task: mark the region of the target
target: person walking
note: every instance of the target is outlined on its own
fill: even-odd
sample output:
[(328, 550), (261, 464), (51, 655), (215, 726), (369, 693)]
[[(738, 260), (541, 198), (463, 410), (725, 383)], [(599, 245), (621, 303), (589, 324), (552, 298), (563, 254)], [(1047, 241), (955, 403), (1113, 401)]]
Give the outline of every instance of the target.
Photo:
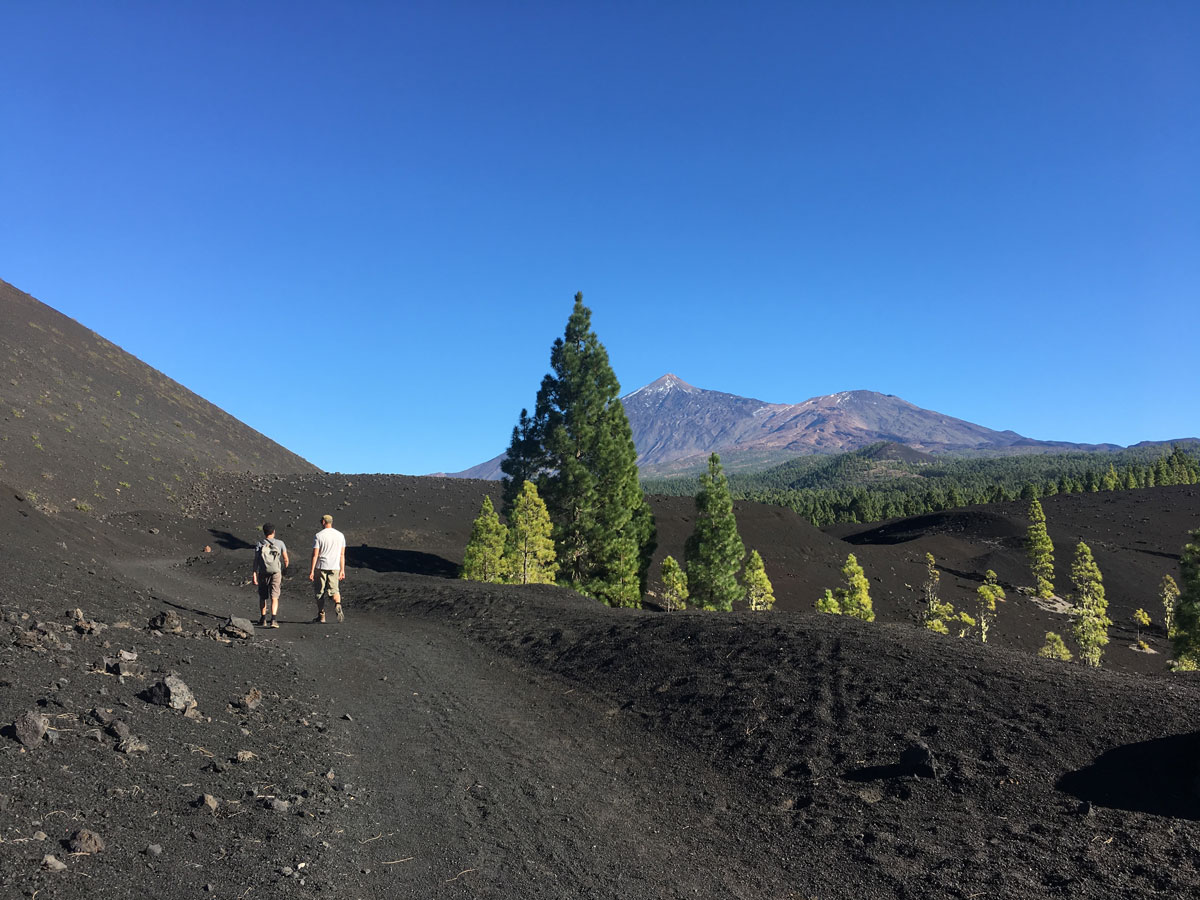
[(278, 628), (277, 618), (283, 571), (289, 564), (287, 549), (283, 541), (275, 538), (275, 526), (267, 522), (262, 528), (264, 538), (256, 544), (253, 565), (252, 582), (257, 586), (260, 603), (260, 619), (258, 623), (259, 627), (268, 626), (268, 601), (270, 604), (270, 618), (269, 627)]
[(340, 582), (345, 579), (345, 555), (346, 543), (344, 535), (333, 527), (333, 517), (327, 514), (321, 517), (321, 529), (315, 536), (310, 568), (309, 580), (314, 582), (318, 613), (313, 623), (325, 623), (325, 601), (327, 596), (332, 598), (338, 622), (345, 621), (340, 595)]

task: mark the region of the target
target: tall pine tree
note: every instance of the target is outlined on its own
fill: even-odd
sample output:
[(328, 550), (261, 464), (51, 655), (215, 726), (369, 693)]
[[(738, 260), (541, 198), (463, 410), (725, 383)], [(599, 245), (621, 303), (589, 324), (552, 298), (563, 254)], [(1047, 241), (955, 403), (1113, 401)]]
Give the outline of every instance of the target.
[(460, 577), (464, 579), (495, 583), (502, 582), (507, 572), (504, 549), (507, 531), (495, 511), (490, 497), (484, 496), (479, 515), (473, 523), (472, 533), (465, 551), (463, 565)]
[(551, 346), (551, 371), (543, 379), (532, 419), (523, 414), (514, 432), (505, 463), (505, 497), (515, 503), (524, 480), (535, 480), (550, 513), (557, 550), (559, 581), (614, 606), (639, 607), (655, 542), (653, 517), (639, 483), (632, 433), (619, 394), (620, 388), (605, 349), (591, 327), (591, 313), (578, 293), (563, 336)]
[(1071, 576), (1074, 592), (1072, 613), (1074, 618), (1073, 630), (1081, 661), (1092, 667), (1099, 667), (1103, 650), (1109, 641), (1107, 628), (1112, 622), (1107, 616), (1107, 606), (1101, 573), (1087, 544), (1079, 541), (1071, 568)]
[(1040, 502), (1034, 498), (1030, 505), (1029, 515), (1031, 522), (1027, 534), (1027, 546), (1037, 595), (1041, 598), (1048, 599), (1054, 596), (1053, 580), (1054, 570), (1053, 544), (1048, 534), (1045, 516)]
[(835, 593), (841, 614), (872, 622), (875, 618), (872, 601), (869, 595), (869, 583), (854, 554), (849, 554), (842, 571), (846, 586)]
[(1200, 669), (1200, 530), (1191, 532), (1192, 541), (1186, 544), (1180, 561), (1181, 581), (1180, 592), (1175, 610), (1173, 642), (1176, 668), (1190, 670)]
[(534, 482), (526, 480), (509, 516), (508, 535), (505, 550), (505, 558), (509, 581), (518, 584), (554, 584), (557, 569), (556, 557), (552, 534), (552, 526), (546, 506), (539, 496)]
[(700, 477), (700, 489), (695, 498), (696, 516), (693, 531), (685, 543), (685, 562), (692, 605), (709, 610), (730, 611), (734, 602), (742, 599), (746, 593), (737, 578), (745, 552), (744, 545), (738, 531), (727, 479), (723, 472), (719, 456), (715, 452), (709, 458), (707, 471)]

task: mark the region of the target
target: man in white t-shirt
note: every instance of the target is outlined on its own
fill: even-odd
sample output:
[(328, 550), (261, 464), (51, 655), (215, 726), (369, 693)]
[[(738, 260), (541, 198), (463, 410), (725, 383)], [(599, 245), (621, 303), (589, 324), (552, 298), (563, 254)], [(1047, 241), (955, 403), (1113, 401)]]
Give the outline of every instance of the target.
[(315, 537), (310, 568), (309, 578), (314, 584), (318, 610), (314, 623), (325, 623), (325, 599), (328, 595), (333, 601), (338, 622), (345, 621), (340, 596), (340, 581), (345, 580), (345, 556), (346, 542), (343, 534), (332, 527), (333, 520), (331, 515), (326, 514), (321, 517), (322, 530), (317, 533)]

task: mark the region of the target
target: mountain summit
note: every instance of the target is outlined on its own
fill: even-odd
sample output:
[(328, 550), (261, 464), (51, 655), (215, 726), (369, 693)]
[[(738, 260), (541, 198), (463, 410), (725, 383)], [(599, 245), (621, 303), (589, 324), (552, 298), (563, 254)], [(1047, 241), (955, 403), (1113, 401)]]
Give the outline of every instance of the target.
[[(780, 404), (695, 387), (670, 372), (621, 398), (629, 419), (643, 475), (667, 474), (697, 468), (710, 453), (719, 451), (728, 467), (766, 467), (800, 455), (843, 453), (883, 441), (901, 444), (926, 453), (987, 453), (994, 454), (1119, 449), (1115, 444), (1087, 445), (1029, 439), (1011, 430), (999, 431), (916, 406), (896, 396), (863, 389), (812, 398), (796, 404)], [(475, 478), (500, 478), (500, 456), (456, 475)]]

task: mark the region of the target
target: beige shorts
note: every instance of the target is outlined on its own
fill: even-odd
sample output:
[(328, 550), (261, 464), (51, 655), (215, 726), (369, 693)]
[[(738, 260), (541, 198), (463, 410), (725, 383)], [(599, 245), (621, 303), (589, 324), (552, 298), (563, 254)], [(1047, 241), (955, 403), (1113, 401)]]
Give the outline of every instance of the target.
[(279, 599), (281, 590), (282, 573), (268, 573), (260, 572), (257, 574), (258, 584), (258, 593), (260, 601), (267, 602), (268, 600), (275, 601)]
[(339, 580), (339, 570), (333, 569), (317, 569), (314, 574), (314, 582), (315, 596), (319, 599), (327, 594), (335, 597), (340, 595)]

